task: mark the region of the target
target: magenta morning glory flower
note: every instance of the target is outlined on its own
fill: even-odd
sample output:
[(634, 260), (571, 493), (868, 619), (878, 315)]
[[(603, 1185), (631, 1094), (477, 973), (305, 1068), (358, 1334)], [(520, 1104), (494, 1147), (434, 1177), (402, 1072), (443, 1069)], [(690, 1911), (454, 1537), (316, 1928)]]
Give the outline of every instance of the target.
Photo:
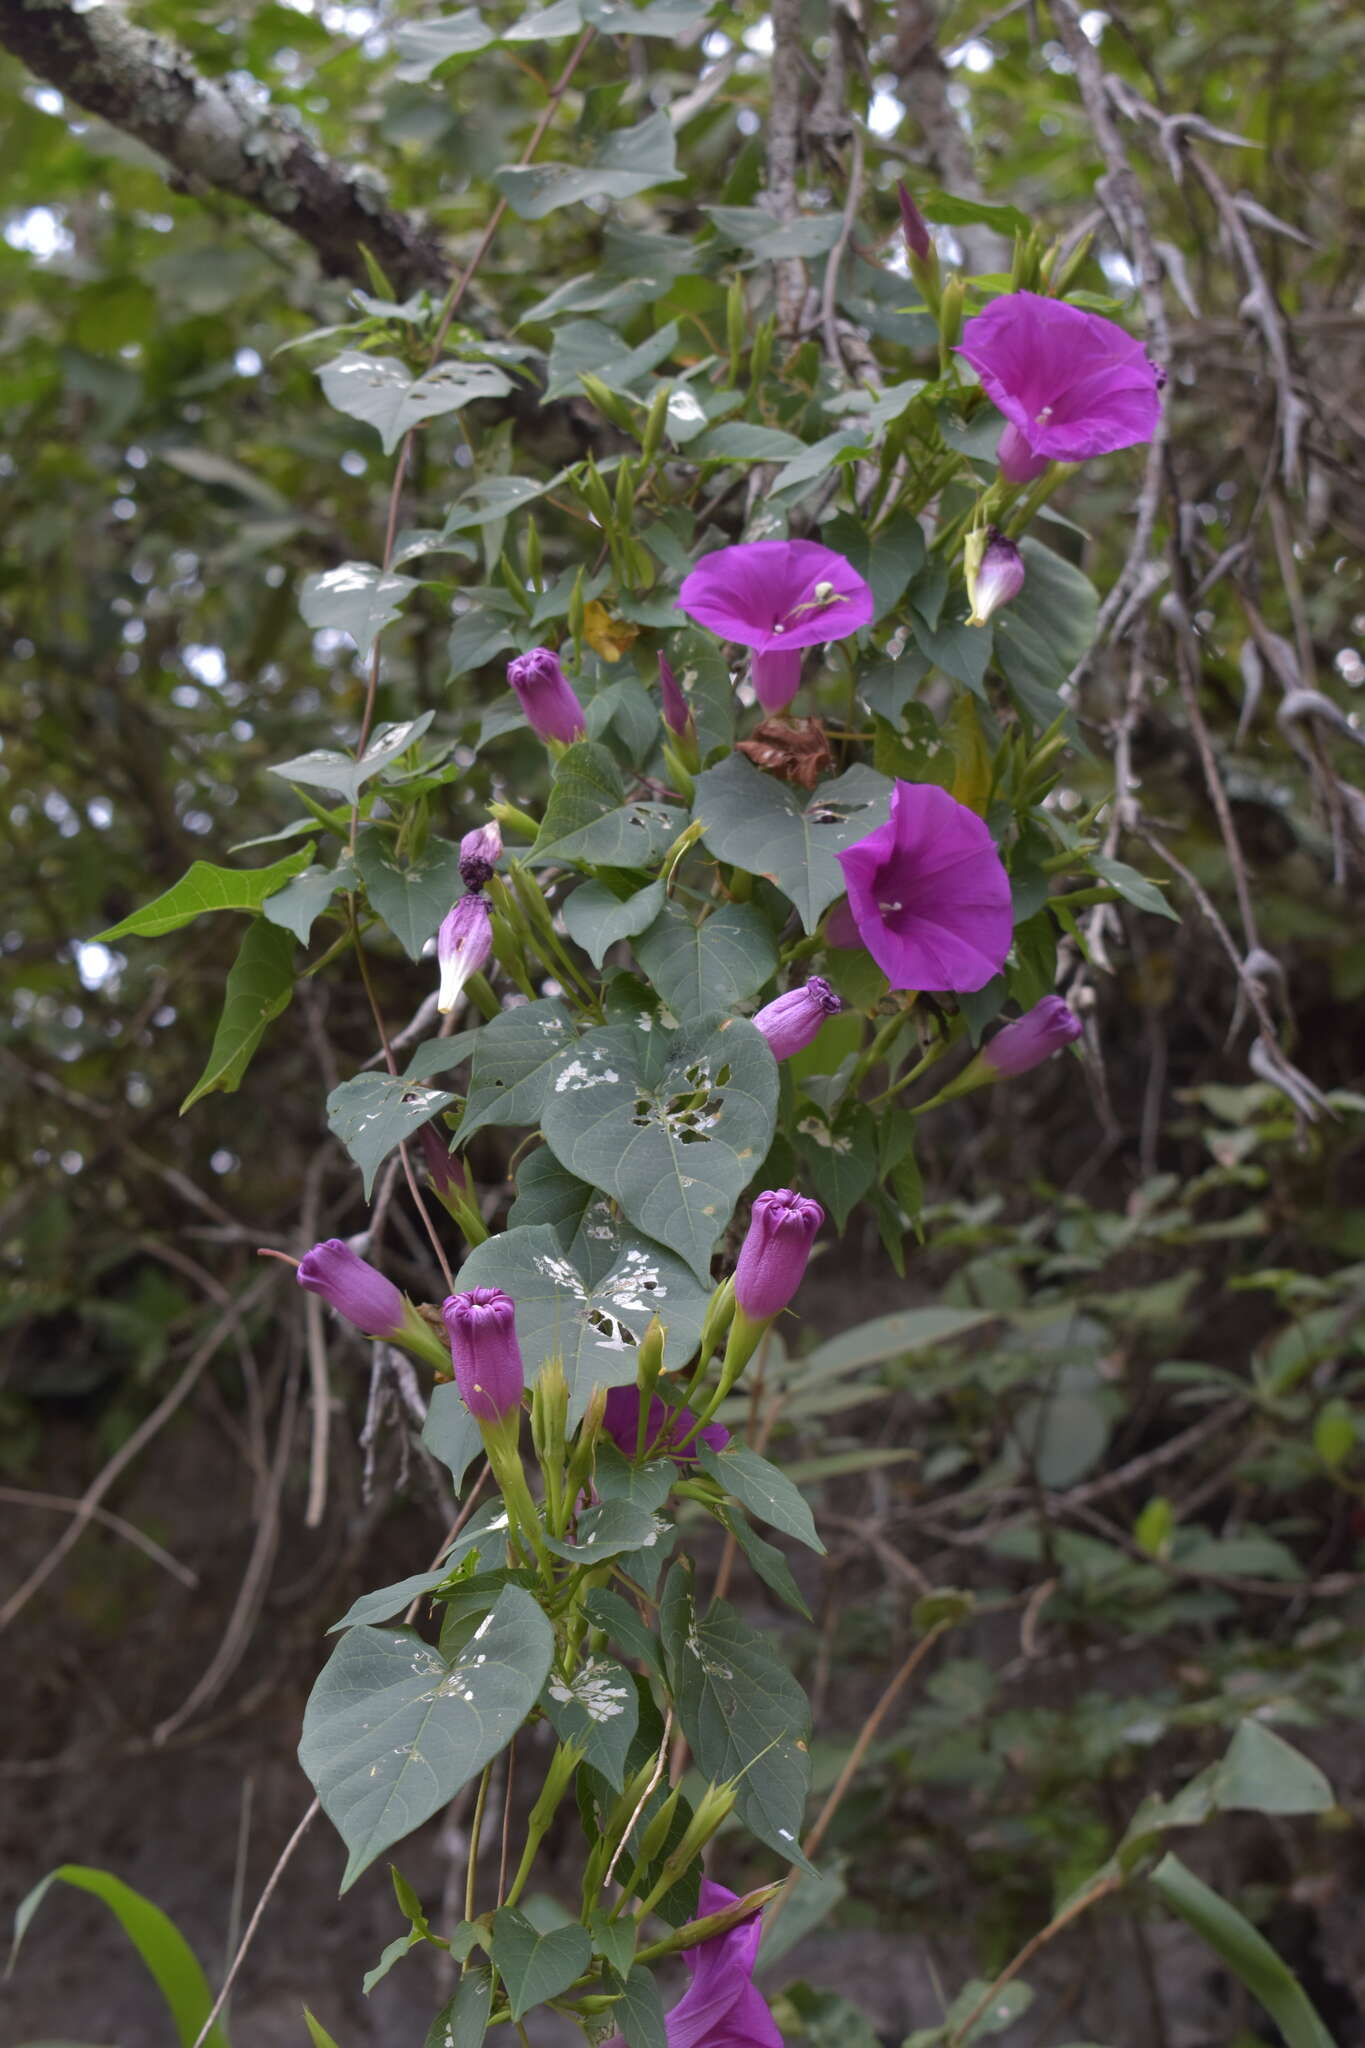
[(770, 712), (782, 711), (792, 700), (800, 683), (801, 649), (845, 637), (873, 621), (873, 595), (864, 578), (838, 553), (812, 541), (760, 541), (725, 547), (705, 557), (683, 580), (677, 604), (687, 615), (718, 636), (753, 648), (753, 683), (761, 705)]
[[(730, 1432), (720, 1423), (707, 1424), (681, 1450), (672, 1448), (679, 1438), (688, 1438), (697, 1418), (687, 1409), (669, 1410), (660, 1397), (654, 1395), (650, 1400), (644, 1439), (646, 1446), (655, 1446), (655, 1455), (670, 1455), (680, 1462), (696, 1460), (698, 1441), (714, 1451), (721, 1451), (730, 1440)], [(609, 1391), (606, 1397), (603, 1421), (604, 1430), (625, 1456), (634, 1459), (639, 1439), (640, 1389), (632, 1386), (620, 1386)], [(662, 1441), (657, 1441), (666, 1421), (669, 1425)]]
[(1159, 374), (1140, 344), (1112, 321), (1067, 303), (1028, 292), (1004, 294), (965, 324), (958, 350), (978, 373), (986, 392), (1008, 421), (996, 455), (1005, 479), (1019, 484), (1040, 475), (1051, 461), (1077, 462), (1152, 439), (1159, 416)]
[(980, 989), (1001, 970), (1011, 943), (1013, 924), (1009, 880), (984, 820), (937, 786), (896, 781), (887, 823), (837, 855), (848, 885), (848, 908), (861, 940), (894, 989), (969, 992)]
[[(666, 2016), (667, 2048), (783, 2048), (782, 2039), (769, 2008), (752, 1981), (762, 1929), (758, 1913), (682, 1954), (693, 1980), (681, 1999)], [(735, 1903), (737, 1896), (712, 1880), (702, 1878), (697, 1917), (718, 1913)], [(625, 2048), (618, 2035), (607, 2048)]]

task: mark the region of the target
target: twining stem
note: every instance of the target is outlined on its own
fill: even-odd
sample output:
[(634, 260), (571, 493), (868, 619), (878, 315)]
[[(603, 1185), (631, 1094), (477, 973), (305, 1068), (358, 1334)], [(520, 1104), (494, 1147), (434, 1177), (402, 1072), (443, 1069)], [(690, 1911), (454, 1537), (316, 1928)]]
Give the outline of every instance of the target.
[(990, 1985), (946, 2040), (945, 2048), (958, 2048), (969, 2039), (976, 2024), (1007, 1985), (1024, 1969), (1041, 1949), (1067, 1926), (1102, 1898), (1121, 1888), (1124, 1881), (1122, 1873), (1111, 1871), (1099, 1875), (1085, 1890), (1072, 1900), (1041, 1930), (1033, 1937)]
[(874, 1110), (882, 1104), (893, 1099), (916, 1080), (943, 1056), (952, 1041), (940, 1040), (935, 1043), (914, 1066), (909, 1069), (886, 1089), (871, 1099), (867, 1106)]
[[(948, 1626), (945, 1621), (933, 1625), (914, 1646), (893, 1677), (865, 1721), (838, 1776), (802, 1846), (803, 1852), (809, 1860), (815, 1855), (883, 1721), (903, 1689)], [(795, 1869), (779, 1895), (768, 1917), (767, 1927), (770, 1932), (803, 1874)]]
[(484, 1815), (490, 1784), (493, 1764), (491, 1759), (481, 1774), (470, 1831), (465, 1886), (464, 1917), (466, 1922), (472, 1922), (474, 1918), (478, 1856)]

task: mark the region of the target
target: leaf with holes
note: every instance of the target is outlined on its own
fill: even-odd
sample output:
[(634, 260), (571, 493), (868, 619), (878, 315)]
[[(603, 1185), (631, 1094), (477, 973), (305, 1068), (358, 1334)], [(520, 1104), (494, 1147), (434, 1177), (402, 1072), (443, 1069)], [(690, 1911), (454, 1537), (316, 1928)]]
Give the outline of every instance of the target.
[(639, 1721), (638, 1695), (632, 1675), (610, 1658), (596, 1656), (583, 1661), (568, 1680), (552, 1671), (541, 1703), (560, 1741), (575, 1743), (583, 1749), (587, 1763), (602, 1774), (617, 1792), (623, 1788), (625, 1761)]
[(835, 855), (887, 821), (892, 782), (868, 767), (855, 766), (809, 795), (760, 772), (741, 756), (735, 755), (697, 777), (695, 815), (702, 824), (705, 844), (715, 856), (773, 882), (797, 908), (807, 932), (812, 932), (824, 910), (845, 891), (845, 880)]
[(678, 179), (675, 134), (667, 113), (654, 113), (634, 127), (610, 133), (592, 164), (582, 167), (561, 163), (500, 167), (492, 178), (512, 208), (523, 219), (538, 220), (559, 207), (592, 198), (622, 199)]
[(877, 1126), (870, 1110), (860, 1102), (845, 1102), (832, 1120), (815, 1108), (803, 1109), (797, 1124), (798, 1149), (808, 1171), (813, 1191), (830, 1210), (836, 1229), (842, 1231), (852, 1209), (874, 1183), (877, 1171)]
[(569, 896), (563, 907), (564, 926), (570, 938), (586, 952), (595, 967), (600, 969), (607, 949), (619, 940), (638, 935), (655, 922), (664, 906), (664, 883), (660, 879), (622, 900), (596, 878), (586, 882)]
[(667, 1524), (638, 1503), (624, 1500), (603, 1503), (586, 1511), (579, 1519), (572, 1542), (547, 1537), (548, 1548), (568, 1562), (590, 1564), (606, 1559), (653, 1548), (667, 1531)]
[(356, 1076), (332, 1090), (326, 1104), (329, 1128), (363, 1172), (365, 1198), (370, 1199), (377, 1170), (389, 1153), (457, 1099), (453, 1094), (408, 1075), (394, 1077), (382, 1072)]
[(373, 907), (413, 961), (417, 961), (454, 902), (466, 892), (460, 877), (458, 846), (437, 838), (430, 839), (417, 859), (406, 865), (394, 859), (390, 839), (376, 827), (368, 826), (358, 835), (355, 860)]
[(400, 615), (404, 598), (418, 585), (415, 579), (382, 570), (371, 564), (350, 560), (329, 571), (306, 577), (300, 592), (300, 609), (304, 622), (312, 628), (345, 631), (353, 640), (359, 657), (367, 658), (384, 627)]
[(528, 1372), (534, 1375), (550, 1357), (560, 1358), (569, 1382), (571, 1421), (582, 1416), (594, 1386), (610, 1387), (635, 1383), (638, 1341), (656, 1313), (666, 1325), (665, 1368), (681, 1367), (696, 1347), (709, 1299), (710, 1284), (700, 1285), (680, 1258), (627, 1228), (598, 1195), (598, 1218), (585, 1220), (570, 1257), (555, 1229), (545, 1225), (513, 1227), (498, 1233), (472, 1251), (459, 1272), (461, 1287), (497, 1286), (515, 1299), (518, 1340)]
[(538, 1121), (553, 1068), (575, 1037), (575, 1025), (569, 1012), (558, 1000), (546, 999), (505, 1011), (485, 1024), (478, 1034), (469, 1079), (469, 1092), (458, 1138), (462, 1148), (483, 1125), (533, 1125)]
[(626, 868), (646, 866), (664, 852), (685, 825), (685, 813), (670, 806), (626, 801), (622, 773), (610, 751), (595, 741), (580, 741), (567, 750), (556, 766), (542, 827), (528, 858), (534, 862), (576, 862)]
[(374, 1859), (440, 1809), (509, 1742), (536, 1703), (548, 1675), (554, 1646), (553, 1631), (534, 1599), (518, 1587), (507, 1587), (457, 1659), (447, 1660), (411, 1631), (360, 1627), (346, 1632), (315, 1684), (305, 1714), (299, 1761), (350, 1852), (341, 1888), (344, 1892)]
[(745, 1020), (731, 1018), (711, 1031), (701, 1025), (689, 1033), (640, 1032), (615, 1026), (586, 1035), (556, 1070), (541, 1113), (545, 1139), (567, 1170), (614, 1197), (628, 1219), (647, 1236), (676, 1250), (707, 1285), (713, 1249), (739, 1197), (766, 1155), (774, 1129), (777, 1098), (777, 1065), (763, 1035)]
[(434, 417), (461, 409), (475, 401), (505, 397), (514, 387), (505, 372), (490, 363), (443, 362), (418, 378), (396, 357), (374, 357), (357, 350), (345, 350), (317, 370), (326, 398), (336, 409), (373, 427), (379, 433), (385, 453), (393, 453), (406, 432)]
[(683, 905), (671, 900), (634, 948), (641, 967), (670, 1010), (686, 1025), (704, 1016), (729, 1012), (756, 993), (777, 969), (777, 950), (770, 926), (757, 907), (743, 904), (723, 904), (697, 924)]
[(334, 750), (318, 749), (270, 767), (269, 772), (293, 783), (335, 791), (348, 802), (355, 804), (364, 785), (425, 734), (435, 714), (427, 711), (415, 719), (384, 725), (377, 728), (360, 760)]
[(694, 1609), (688, 1574), (675, 1566), (666, 1584), (661, 1615), (662, 1631), (680, 1724), (702, 1775), (714, 1783), (738, 1780), (736, 1811), (751, 1833), (789, 1860), (811, 1869), (800, 1851), (799, 1838), (810, 1779), (810, 1709), (803, 1690), (772, 1651), (768, 1637), (749, 1627), (726, 1602), (714, 1602), (704, 1617)]

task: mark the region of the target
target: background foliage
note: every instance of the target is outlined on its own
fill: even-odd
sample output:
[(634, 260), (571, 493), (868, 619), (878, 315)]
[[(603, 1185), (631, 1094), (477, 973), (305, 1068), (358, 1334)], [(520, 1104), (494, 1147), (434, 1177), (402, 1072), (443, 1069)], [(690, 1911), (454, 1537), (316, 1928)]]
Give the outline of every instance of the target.
[[(754, 1403), (754, 1429), (816, 1486), (847, 1551), (801, 1573), (814, 1620), (788, 1641), (814, 1694), (828, 1785), (926, 1587), (970, 1587), (977, 1603), (882, 1735), (837, 1831), (847, 1860), (821, 1982), (911, 1925), (924, 1951), (875, 2017), (891, 2039), (937, 2017), (930, 1978), (991, 1971), (1121, 1836), (1141, 1796), (1210, 1762), (1249, 1707), (1327, 1763), (1342, 1804), (1325, 1822), (1259, 1822), (1220, 1837), (1218, 1881), (1286, 1950), (1345, 2042), (1363, 1996), (1347, 1904), (1359, 1872), (1358, 1783), (1340, 1735), (1359, 1711), (1360, 1271), (1355, 1004), (1361, 984), (1354, 694), (1361, 684), (1359, 138), (1348, 99), (1363, 31), (1349, 8), (1137, 8), (1086, 16), (902, 9), (804, 17), (796, 227), (755, 218), (771, 170), (772, 18), (724, 8), (650, 38), (597, 37), (542, 153), (587, 166), (586, 201), (548, 213), (507, 175), (573, 43), (530, 35), (439, 62), (414, 10), (144, 8), (138, 23), (176, 37), (201, 75), (295, 112), (331, 157), (374, 173), (397, 214), (424, 214), (452, 267), (472, 255), (499, 191), (514, 199), (460, 318), (533, 351), (494, 407), (436, 422), (417, 442), (403, 525), (440, 528), (456, 495), (628, 446), (581, 386), (585, 368), (619, 397), (726, 350), (726, 285), (738, 269), (760, 314), (793, 249), (809, 262), (811, 340), (774, 383), (759, 442), (719, 441), (741, 505), (755, 455), (787, 464), (840, 427), (820, 295), (855, 178), (835, 302), (837, 348), (881, 353), (887, 377), (933, 374), (904, 344), (893, 178), (1006, 204), (1060, 237), (1096, 232), (1086, 285), (1126, 300), (1149, 233), (1161, 270), (1133, 310), (1170, 327), (1169, 441), (1086, 470), (1084, 526), (1054, 539), (1101, 592), (1102, 643), (1077, 680), (1063, 817), (1122, 787), (1110, 854), (1174, 877), (1180, 928), (1123, 905), (1082, 915), (1070, 964), (1093, 1021), (1090, 1061), (950, 1109), (922, 1148), (926, 1245), (891, 1286), (874, 1217), (860, 1211)], [(412, 1445), (402, 1386), (363, 1383), (340, 1336), (329, 1360), (254, 1252), (362, 1227), (359, 1176), (321, 1124), (320, 1098), (374, 1053), (363, 997), (326, 976), (300, 984), (291, 1029), (265, 1038), (243, 1089), (175, 1116), (203, 1069), (238, 928), (229, 914), (162, 941), (85, 942), (205, 859), (278, 830), (296, 811), (270, 764), (356, 732), (365, 679), (346, 631), (309, 613), (307, 579), (379, 551), (389, 470), (371, 429), (323, 404), (314, 369), (356, 338), (285, 348), (385, 292), (366, 275), (326, 279), (292, 229), (165, 167), (14, 59), (2, 80), (10, 146), (3, 231), (0, 822), (7, 839), (5, 1484), (19, 1589), (72, 1517), (34, 1498), (73, 1499), (116, 1458), (107, 1501), (169, 1550), (192, 1589), (105, 1526), (89, 1529), (13, 1627), (28, 1634), (10, 1860), (16, 1894), (61, 1856), (117, 1864), (131, 1814), (90, 1788), (114, 1766), (202, 1799), (204, 1756), (226, 1854), (214, 1893), (164, 1881), (184, 1827), (136, 1844), (142, 1885), (221, 1943), (234, 1859), (251, 1894), (297, 1818), (287, 1758), (320, 1637), (391, 1544), (396, 1578), (436, 1532), (440, 1483)], [(525, 740), (477, 750), (505, 705), (499, 655), (527, 636), (497, 564), (525, 527), (497, 516), (453, 529), (386, 635), (380, 717), (433, 719), (469, 777), (450, 834), (491, 794), (537, 797), (540, 751)], [(1154, 2040), (1249, 2040), (1268, 2023), (1156, 1928), (1117, 1915), (1092, 1938), (1129, 1957), (1116, 2018), (1078, 1940), (1061, 1946), (1020, 2040), (1124, 2039), (1123, 2000), (1144, 2000)], [(401, 1197), (381, 1200), (386, 1263), (421, 1296), (434, 1282)], [(583, 513), (562, 490), (536, 504), (551, 576), (579, 561)], [(385, 1012), (412, 1016), (431, 973), (389, 945), (373, 961)], [(397, 1975), (363, 2008), (339, 1985), (327, 2017), (342, 2041), (379, 2037)], [(858, 2040), (810, 1994), (794, 1994), (791, 2038)], [(1008, 260), (992, 221), (957, 220), (970, 266)], [(422, 1869), (428, 1887), (461, 1860), (458, 1814)], [(507, 1152), (490, 1130), (476, 1159), (489, 1195), (505, 1187)], [(45, 1805), (57, 1836), (35, 1862), (30, 1816)], [(911, 1320), (859, 1336), (869, 1310)], [(1116, 82), (1096, 99), (1084, 51)]]

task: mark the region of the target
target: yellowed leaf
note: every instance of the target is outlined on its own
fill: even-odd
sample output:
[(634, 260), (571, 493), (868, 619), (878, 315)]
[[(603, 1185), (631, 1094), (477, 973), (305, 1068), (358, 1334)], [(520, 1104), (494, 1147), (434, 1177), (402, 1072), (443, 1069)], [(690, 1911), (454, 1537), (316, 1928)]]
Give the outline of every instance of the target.
[(591, 648), (605, 661), (612, 663), (619, 661), (639, 636), (639, 626), (612, 616), (599, 600), (591, 600), (584, 606), (583, 621), (583, 637)]

